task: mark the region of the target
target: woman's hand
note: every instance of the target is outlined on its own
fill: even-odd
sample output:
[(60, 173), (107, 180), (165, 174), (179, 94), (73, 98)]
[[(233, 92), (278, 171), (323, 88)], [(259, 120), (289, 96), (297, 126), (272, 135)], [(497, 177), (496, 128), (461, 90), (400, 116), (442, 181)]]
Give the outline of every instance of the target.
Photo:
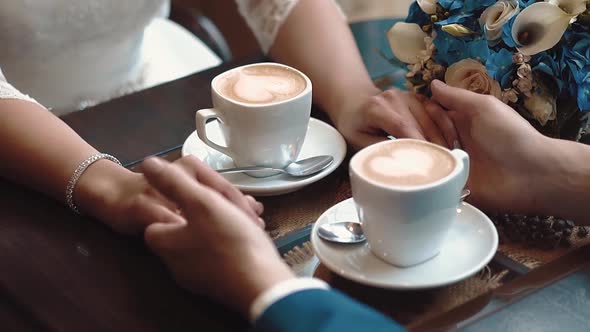
[(411, 138), (427, 140), (446, 147), (452, 147), (458, 138), (453, 123), (443, 110), (430, 108), (426, 109), (423, 105), (425, 98), (410, 92), (406, 92), (395, 89), (391, 89), (372, 96), (366, 97), (362, 103), (346, 103), (342, 108), (333, 118), (336, 126), (346, 139), (356, 150), (386, 139), (387, 134), (398, 138)]
[(189, 169), (178, 164), (174, 165), (152, 157), (144, 162), (142, 168), (149, 183), (178, 206), (182, 210), (182, 214), (170, 214), (167, 219), (157, 219), (145, 230), (145, 240), (149, 247), (162, 258), (180, 285), (195, 293), (208, 296), (247, 315), (251, 304), (260, 293), (278, 283), (295, 277), (290, 270), (281, 259), (272, 241), (263, 230), (252, 222), (252, 216), (216, 189), (196, 179)]
[[(108, 161), (99, 161), (87, 169), (77, 185), (75, 200), (79, 204), (82, 211), (100, 220), (118, 232), (128, 234), (136, 234), (141, 232), (152, 223), (168, 220), (178, 213), (178, 207), (150, 186), (143, 174), (130, 172)], [(241, 209), (258, 225), (263, 228), (265, 222), (259, 217), (263, 210), (263, 206), (252, 197), (243, 194), (223, 177), (195, 157), (189, 155), (174, 162), (196, 180), (218, 192)]]

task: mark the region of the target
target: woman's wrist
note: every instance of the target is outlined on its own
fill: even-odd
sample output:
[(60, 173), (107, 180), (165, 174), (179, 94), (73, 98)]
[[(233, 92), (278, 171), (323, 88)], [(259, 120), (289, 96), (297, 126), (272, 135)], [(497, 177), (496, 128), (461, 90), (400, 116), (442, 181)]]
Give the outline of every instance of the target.
[(372, 97), (382, 92), (370, 82), (369, 83), (365, 83), (343, 87), (337, 90), (338, 93), (327, 99), (326, 103), (320, 103), (320, 105), (328, 115), (335, 126), (338, 128), (343, 115), (352, 112), (356, 112), (362, 108), (369, 100)]
[[(128, 183), (138, 180), (142, 175), (134, 173), (108, 160), (99, 160), (88, 167), (79, 179), (74, 190), (74, 202), (78, 207), (82, 214), (89, 215), (107, 223), (109, 222), (108, 214), (121, 198), (121, 194)], [(108, 225), (112, 227), (115, 225)]]

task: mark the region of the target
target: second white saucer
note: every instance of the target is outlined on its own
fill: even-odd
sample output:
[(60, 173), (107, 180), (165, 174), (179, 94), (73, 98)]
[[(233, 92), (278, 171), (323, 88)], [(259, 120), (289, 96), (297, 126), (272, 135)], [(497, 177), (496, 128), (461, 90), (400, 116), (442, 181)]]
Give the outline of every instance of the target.
[[(285, 175), (280, 175), (264, 178), (254, 178), (244, 174), (225, 174), (224, 177), (245, 193), (257, 196), (271, 196), (284, 194), (298, 190), (323, 178), (334, 171), (342, 162), (346, 155), (346, 144), (344, 139), (335, 128), (319, 120), (311, 118), (309, 124), (307, 134), (298, 159), (303, 159), (319, 155), (330, 155), (334, 156), (334, 162), (324, 170), (314, 175), (303, 178), (296, 178)], [(215, 169), (219, 169), (235, 167), (231, 158), (211, 148), (199, 139), (195, 131), (186, 140), (182, 148), (182, 156), (191, 154), (202, 160)], [(207, 131), (211, 140), (224, 146), (224, 138), (218, 123), (214, 121), (207, 124)]]
[(317, 231), (322, 224), (343, 221), (358, 221), (355, 203), (352, 198), (335, 205), (320, 216), (311, 233), (311, 240), (315, 253), (323, 264), (334, 272), (348, 279), (367, 285), (392, 289), (419, 289), (439, 287), (454, 283), (473, 275), (485, 267), (488, 262), (493, 258), (498, 246), (498, 237), (496, 229), (490, 219), (483, 213), (476, 208), (466, 203), (461, 203), (457, 220), (453, 225), (439, 254), (435, 257), (425, 262), (412, 267), (402, 268), (391, 265), (376, 257), (371, 251), (367, 242), (354, 245), (333, 244), (319, 238)]

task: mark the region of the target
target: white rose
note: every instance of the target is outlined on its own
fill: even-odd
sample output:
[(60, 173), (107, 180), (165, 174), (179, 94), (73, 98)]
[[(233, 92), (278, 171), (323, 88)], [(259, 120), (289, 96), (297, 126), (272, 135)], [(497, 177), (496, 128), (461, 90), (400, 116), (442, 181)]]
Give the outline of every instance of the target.
[(450, 66), (445, 73), (445, 82), (451, 86), (461, 88), (481, 94), (492, 95), (501, 100), (501, 91), (500, 84), (489, 75), (484, 65), (477, 61), (472, 59), (464, 59)]
[(500, 39), (502, 34), (502, 27), (515, 15), (520, 11), (518, 1), (514, 0), (501, 0), (486, 9), (481, 15), (479, 21), (484, 31), (487, 40), (492, 41)]
[(417, 0), (417, 3), (424, 13), (431, 15), (436, 14), (437, 4), (437, 0)]

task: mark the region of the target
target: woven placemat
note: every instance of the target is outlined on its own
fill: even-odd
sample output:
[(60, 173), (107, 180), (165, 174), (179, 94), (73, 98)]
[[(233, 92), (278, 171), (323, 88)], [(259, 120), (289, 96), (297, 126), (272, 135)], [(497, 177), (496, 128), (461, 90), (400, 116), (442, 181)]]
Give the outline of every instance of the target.
[[(530, 247), (523, 244), (515, 243), (501, 243), (498, 250), (512, 259), (526, 266), (531, 269), (533, 269), (548, 263), (564, 255), (568, 252), (574, 249), (590, 243), (590, 238), (579, 238), (575, 235), (572, 235), (570, 239), (572, 244), (570, 248), (559, 247), (557, 248), (548, 250)], [(577, 230), (572, 233), (576, 234)]]
[[(343, 278), (332, 272), (322, 265), (314, 253), (311, 242), (307, 242), (295, 247), (282, 256), (287, 263), (299, 277), (310, 277), (314, 276), (328, 282), (331, 286), (376, 309), (404, 324), (418, 323), (448, 311), (500, 286), (509, 272), (500, 267), (494, 268), (487, 266), (474, 276), (451, 285), (427, 290), (415, 291), (394, 291), (366, 286)], [(484, 296), (481, 302), (482, 308), (487, 302)]]
[[(345, 279), (331, 272), (324, 266), (320, 264), (313, 276), (324, 280), (335, 288), (391, 317), (402, 324), (407, 324), (443, 313), (456, 307), (502, 285), (502, 279), (508, 274), (508, 270), (494, 271), (488, 267), (475, 276), (449, 286), (426, 290), (400, 291), (388, 290), (366, 286)], [(488, 302), (484, 301), (482, 307)], [(473, 308), (476, 310), (481, 308)]]
[(284, 236), (288, 233), (302, 228), (316, 221), (320, 216), (324, 212), (334, 205), (352, 196), (347, 172), (348, 157), (337, 170), (325, 178), (296, 192), (284, 195), (272, 197), (258, 197), (257, 199), (264, 204), (265, 210), (262, 216), (266, 222), (266, 229), (270, 236), (274, 239)]

